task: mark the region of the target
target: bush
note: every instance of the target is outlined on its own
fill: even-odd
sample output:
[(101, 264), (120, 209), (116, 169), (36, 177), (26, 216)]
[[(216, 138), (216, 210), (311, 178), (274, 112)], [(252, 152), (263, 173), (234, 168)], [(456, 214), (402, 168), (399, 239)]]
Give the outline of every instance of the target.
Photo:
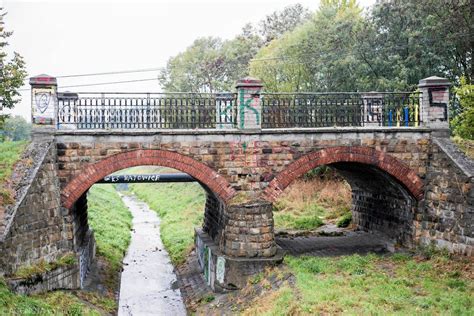
[(470, 84), (467, 84), (465, 78), (461, 78), (461, 83), (459, 87), (455, 88), (456, 96), (459, 102), (460, 109), (460, 113), (452, 119), (451, 124), (454, 134), (463, 138), (474, 140), (474, 85)]

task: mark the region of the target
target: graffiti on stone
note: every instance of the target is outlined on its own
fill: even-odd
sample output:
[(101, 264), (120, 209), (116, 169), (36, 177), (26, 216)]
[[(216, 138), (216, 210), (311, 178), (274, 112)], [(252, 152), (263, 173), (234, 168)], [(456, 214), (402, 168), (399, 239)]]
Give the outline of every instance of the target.
[(217, 259), (216, 270), (216, 278), (218, 282), (222, 284), (224, 283), (225, 269), (225, 258), (219, 256)]
[[(240, 117), (239, 126), (242, 129), (249, 126), (246, 126), (246, 114), (248, 111), (252, 112), (255, 116), (255, 127), (260, 126), (260, 111), (259, 107), (260, 103), (259, 98), (259, 91), (254, 90), (250, 90), (240, 89), (239, 94), (239, 119)], [(246, 98), (246, 95), (252, 96)]]

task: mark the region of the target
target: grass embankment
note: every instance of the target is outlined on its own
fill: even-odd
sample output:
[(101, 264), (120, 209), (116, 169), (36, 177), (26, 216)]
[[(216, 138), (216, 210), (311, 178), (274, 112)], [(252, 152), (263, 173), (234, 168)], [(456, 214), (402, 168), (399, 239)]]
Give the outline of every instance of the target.
[(15, 163), (19, 161), (20, 157), (26, 146), (28, 142), (24, 141), (18, 141), (16, 142), (4, 142), (0, 143), (0, 207), (5, 204), (9, 204), (13, 202), (13, 198), (14, 198), (12, 189), (9, 184), (11, 183), (9, 179), (12, 173)]
[(317, 177), (313, 177), (308, 179), (298, 179), (288, 187), (274, 204), (274, 217), (276, 229), (286, 229), (309, 230), (314, 229), (322, 225), (326, 222), (332, 222), (344, 224), (349, 224), (350, 220), (351, 193), (349, 185), (345, 181), (329, 179)]
[[(170, 256), (172, 263), (176, 265), (182, 263), (190, 249), (192, 248), (194, 240), (194, 227), (201, 227), (204, 215), (205, 192), (201, 186), (197, 183), (149, 183), (147, 184), (133, 184), (129, 186), (132, 192), (141, 200), (147, 203), (151, 209), (157, 212), (161, 221), (160, 227), (161, 233), (161, 238)], [(139, 170), (143, 173), (150, 172), (158, 172), (160, 168), (152, 169), (134, 169), (134, 174)]]
[(474, 288), (472, 259), (454, 259), (439, 254), (428, 259), (422, 256), (413, 256), (397, 254), (389, 257), (370, 255), (356, 255), (333, 258), (305, 257), (286, 257), (285, 261), (291, 273), (295, 275), (296, 281), (294, 285), (286, 284), (277, 291), (258, 298), (252, 306), (244, 312), (244, 315), (299, 315), (322, 314), (384, 314), (415, 315), (419, 314), (432, 315), (474, 315)]
[(458, 145), (458, 146), (469, 158), (474, 159), (474, 140), (470, 140), (461, 138), (457, 136), (451, 138), (454, 143)]
[[(40, 295), (26, 296), (13, 294), (0, 278), (0, 315), (101, 315), (104, 311), (108, 313), (115, 313), (117, 306), (113, 293), (117, 289), (122, 259), (130, 241), (130, 233), (132, 216), (115, 190), (111, 185), (102, 184), (94, 186), (90, 189), (88, 197), (88, 208), (89, 224), (94, 231), (97, 244), (97, 256), (102, 257), (106, 266), (105, 273), (109, 294), (106, 298), (95, 293), (80, 291), (57, 291)], [(31, 268), (26, 267), (21, 273), (29, 273)]]
[(119, 276), (122, 265), (122, 260), (130, 243), (131, 238), (132, 216), (129, 210), (125, 205), (115, 189), (111, 184), (94, 185), (89, 191), (88, 198), (88, 218), (90, 227), (93, 229), (97, 247), (97, 255), (104, 259), (107, 266), (106, 273), (106, 284), (112, 295), (119, 285)]

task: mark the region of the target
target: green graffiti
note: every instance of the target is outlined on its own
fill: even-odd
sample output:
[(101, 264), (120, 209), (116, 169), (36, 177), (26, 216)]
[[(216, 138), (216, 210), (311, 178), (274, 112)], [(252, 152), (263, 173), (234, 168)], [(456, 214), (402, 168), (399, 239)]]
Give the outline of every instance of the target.
[(253, 111), (256, 117), (256, 121), (257, 125), (259, 124), (260, 120), (260, 114), (257, 109), (253, 108), (250, 104), (252, 102), (252, 98), (249, 98), (249, 99), (245, 101), (244, 94), (245, 96), (245, 90), (241, 88), (240, 93), (239, 111), (240, 119), (240, 128), (243, 129), (245, 124), (245, 109), (249, 109), (249, 110)]
[(245, 153), (247, 148), (247, 144), (248, 143), (244, 142), (242, 144), (243, 153)]

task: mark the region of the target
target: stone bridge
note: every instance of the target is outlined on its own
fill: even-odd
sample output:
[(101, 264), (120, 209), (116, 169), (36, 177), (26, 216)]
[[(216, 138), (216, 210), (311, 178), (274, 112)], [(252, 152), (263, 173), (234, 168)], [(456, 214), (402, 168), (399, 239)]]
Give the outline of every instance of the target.
[(381, 231), (398, 244), (410, 247), (421, 244), (446, 248), (451, 252), (471, 256), (474, 252), (474, 217), (473, 164), (450, 143), (447, 112), (449, 82), (441, 78), (431, 77), (420, 81), (420, 95), (371, 93), (354, 95), (302, 94), (263, 94), (258, 80), (247, 78), (238, 83), (236, 94), (221, 94), (206, 96), (153, 97), (149, 94), (141, 97), (85, 97), (72, 93), (57, 93), (55, 78), (42, 76), (31, 79), (33, 94), (33, 120), (36, 125), (31, 151), (44, 148), (34, 165), (34, 173), (23, 196), (5, 219), (5, 225), (0, 226), (2, 254), (1, 265), (4, 274), (11, 274), (21, 266), (44, 260), (52, 261), (67, 252), (76, 253), (79, 264), (72, 270), (53, 279), (51, 287), (80, 287), (94, 254), (94, 238), (87, 221), (87, 190), (107, 175), (133, 166), (152, 165), (174, 168), (195, 178), (207, 192), (203, 228), (196, 231), (197, 252), (202, 266), (210, 272), (208, 282), (215, 290), (242, 287), (247, 276), (260, 270), (265, 265), (281, 261), (282, 255), (274, 241), (272, 204), (289, 184), (312, 169), (324, 165), (337, 169), (351, 186), (353, 220), (359, 229)]

